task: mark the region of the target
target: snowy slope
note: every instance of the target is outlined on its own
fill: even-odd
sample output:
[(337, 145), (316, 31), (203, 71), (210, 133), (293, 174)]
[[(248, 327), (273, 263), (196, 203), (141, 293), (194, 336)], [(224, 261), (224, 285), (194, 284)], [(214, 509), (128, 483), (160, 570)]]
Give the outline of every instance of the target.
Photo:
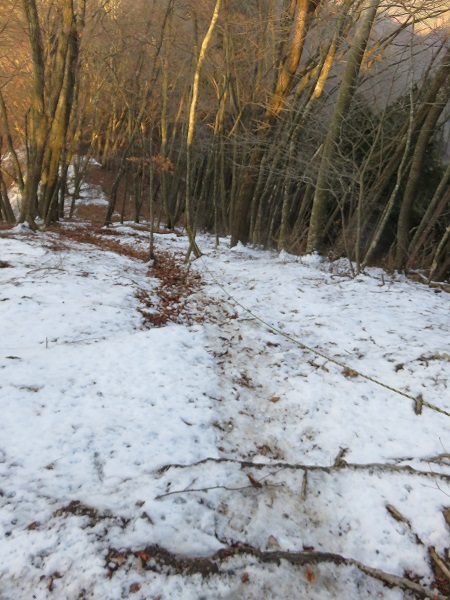
[[(361, 377), (356, 371), (449, 412), (450, 349), (448, 344), (449, 296), (374, 269), (352, 280), (344, 263), (326, 264), (317, 257), (300, 258), (221, 245), (217, 251), (207, 236), (199, 240), (205, 255), (190, 267), (201, 275), (204, 285), (185, 301), (184, 316), (162, 328), (144, 327), (136, 294), (143, 292), (157, 304), (157, 280), (148, 276), (145, 263), (87, 244), (79, 244), (54, 233), (36, 234), (15, 230), (0, 234), (0, 507), (0, 599), (33, 598), (313, 598), (404, 598), (400, 588), (390, 589), (360, 569), (360, 564), (402, 577), (408, 572), (418, 575), (417, 584), (427, 590), (434, 579), (427, 550), (432, 545), (443, 558), (450, 539), (442, 510), (450, 504), (449, 417), (427, 407), (417, 416), (412, 400)], [(186, 248), (186, 239), (172, 235), (158, 235), (156, 251), (180, 255)], [(146, 232), (116, 226), (117, 241), (138, 248), (147, 246)], [(216, 554), (213, 573), (197, 560)], [(297, 341), (349, 368), (345, 368), (300, 347)], [(273, 325), (292, 339), (279, 335), (267, 325)]]

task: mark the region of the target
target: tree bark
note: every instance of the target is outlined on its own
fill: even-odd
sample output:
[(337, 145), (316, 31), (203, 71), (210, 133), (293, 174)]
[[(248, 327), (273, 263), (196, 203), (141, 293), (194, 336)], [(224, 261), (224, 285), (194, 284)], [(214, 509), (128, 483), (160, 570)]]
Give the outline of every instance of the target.
[(37, 195), (47, 136), (47, 120), (45, 112), (45, 71), (44, 52), (36, 0), (21, 0), (27, 24), (29, 37), (33, 70), (33, 82), (32, 97), (28, 128), (27, 165), (27, 174), (22, 197), (22, 202), (19, 220), (20, 223), (27, 221), (31, 229), (36, 229), (35, 218), (37, 210)]
[(292, 22), (291, 33), (291, 42), (286, 55), (282, 60), (279, 68), (275, 90), (269, 103), (262, 123), (257, 128), (257, 149), (251, 154), (249, 163), (244, 170), (239, 185), (234, 210), (231, 231), (231, 246), (235, 245), (240, 241), (244, 243), (248, 243), (250, 232), (250, 209), (255, 189), (255, 175), (262, 160), (264, 153), (261, 148), (264, 142), (269, 136), (273, 129), (273, 124), (283, 108), (286, 98), (291, 89), (293, 81), (301, 59), (305, 40), (309, 25), (309, 17), (317, 9), (321, 2), (309, 0), (294, 0), (291, 5), (295, 10), (290, 12), (295, 14)]
[(8, 151), (10, 152), (14, 167), (15, 176), (19, 190), (22, 195), (24, 187), (24, 181), (21, 166), (16, 152), (14, 147), (12, 135), (7, 112), (6, 106), (2, 92), (1, 87), (0, 88), (0, 118), (5, 132)]
[(308, 235), (307, 252), (321, 251), (323, 241), (323, 227), (326, 219), (328, 192), (328, 174), (335, 151), (335, 145), (338, 143), (342, 124), (348, 116), (348, 111), (354, 94), (362, 60), (368, 43), (372, 27), (381, 0), (368, 0), (363, 9), (352, 46), (350, 50), (340, 89), (329, 132), (324, 143), (316, 186)]
[(186, 204), (185, 208), (186, 214), (186, 229), (189, 241), (189, 246), (186, 259), (187, 261), (192, 251), (197, 259), (201, 254), (195, 239), (195, 222), (192, 203), (192, 176), (193, 158), (192, 153), (196, 122), (196, 108), (198, 99), (200, 76), (202, 68), (213, 32), (219, 16), (222, 0), (216, 0), (216, 2), (208, 29), (200, 48), (195, 71), (193, 84), (191, 101), (189, 111), (187, 139), (186, 142)]
[(408, 251), (409, 255), (408, 257), (409, 267), (413, 264), (420, 249), (425, 242), (427, 236), (444, 210), (447, 204), (450, 199), (449, 194), (445, 194), (444, 192), (450, 180), (450, 161), (440, 182), (426, 210), (410, 244)]
[(398, 222), (397, 233), (396, 268), (400, 270), (404, 268), (406, 262), (410, 237), (411, 213), (422, 171), (426, 152), (430, 140), (434, 134), (437, 123), (449, 100), (450, 86), (450, 68), (449, 75), (446, 83), (439, 92), (435, 102), (431, 107), (421, 129), (415, 146), (408, 178), (402, 200)]
[(49, 135), (50, 154), (46, 172), (42, 172), (41, 183), (44, 189), (41, 213), (47, 226), (57, 216), (55, 209), (57, 198), (57, 193), (58, 172), (62, 154), (66, 141), (71, 111), (73, 103), (78, 59), (78, 35), (73, 8), (72, 0), (66, 0), (63, 10), (63, 20), (60, 44), (65, 47), (65, 52), (58, 59), (63, 63), (61, 71), (63, 79), (56, 108)]

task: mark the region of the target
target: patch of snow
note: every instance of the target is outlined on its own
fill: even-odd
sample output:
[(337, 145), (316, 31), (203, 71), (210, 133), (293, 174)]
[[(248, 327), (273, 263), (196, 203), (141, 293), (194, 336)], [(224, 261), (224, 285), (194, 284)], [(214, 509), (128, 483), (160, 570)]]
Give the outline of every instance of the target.
[[(87, 244), (79, 245), (47, 232), (31, 236), (24, 227), (0, 233), (1, 257), (9, 266), (0, 270), (0, 507), (0, 598), (184, 598), (271, 598), (352, 599), (376, 597), (399, 600), (404, 594), (362, 574), (354, 565), (310, 564), (311, 573), (284, 560), (265, 564), (249, 554), (230, 556), (215, 575), (182, 574), (169, 566), (145, 571), (136, 552), (156, 544), (184, 558), (207, 556), (234, 543), (250, 545), (266, 552), (311, 550), (339, 554), (402, 577), (406, 570), (420, 574), (423, 586), (433, 581), (427, 548), (433, 545), (442, 556), (450, 543), (442, 508), (448, 505), (450, 472), (445, 460), (429, 462), (447, 451), (448, 417), (424, 406), (422, 415), (415, 414), (412, 400), (355, 374), (362, 373), (399, 391), (450, 411), (448, 326), (449, 296), (373, 268), (352, 280), (344, 264), (329, 263), (317, 254), (299, 258), (237, 246), (231, 253), (223, 242), (216, 250), (214, 238), (200, 234), (198, 242), (205, 255), (190, 266), (203, 277), (204, 287), (186, 300), (193, 322), (143, 330), (136, 292), (143, 291), (156, 304), (158, 281), (147, 276), (148, 265)], [(156, 252), (170, 252), (182, 260), (188, 245), (185, 236), (155, 234)], [(122, 243), (148, 248), (148, 232), (125, 225), (110, 228)], [(112, 549), (126, 556), (111, 569), (106, 562)], [(408, 521), (398, 522), (386, 508), (393, 505)]]

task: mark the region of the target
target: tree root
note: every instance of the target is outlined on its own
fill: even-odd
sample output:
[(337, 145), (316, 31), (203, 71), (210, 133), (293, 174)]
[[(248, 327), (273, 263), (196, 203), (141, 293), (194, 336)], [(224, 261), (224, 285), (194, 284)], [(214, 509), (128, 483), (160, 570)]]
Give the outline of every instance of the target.
[(106, 565), (109, 570), (110, 576), (131, 557), (135, 557), (139, 562), (139, 567), (145, 570), (167, 573), (171, 571), (175, 574), (188, 575), (200, 574), (204, 578), (208, 577), (233, 574), (235, 570), (221, 568), (228, 559), (240, 556), (250, 558), (254, 558), (260, 563), (270, 563), (280, 565), (283, 560), (294, 566), (302, 566), (329, 563), (340, 566), (353, 566), (366, 575), (380, 581), (388, 586), (414, 593), (419, 598), (428, 598), (434, 600), (444, 600), (445, 597), (434, 590), (430, 590), (409, 579), (368, 566), (353, 558), (347, 558), (336, 553), (307, 551), (297, 552), (273, 551), (262, 551), (252, 546), (243, 544), (237, 544), (222, 549), (208, 557), (181, 557), (157, 545), (152, 545), (140, 550), (128, 550), (122, 553), (112, 549), (108, 553)]
[(438, 473), (430, 471), (422, 471), (414, 468), (408, 465), (403, 465), (379, 463), (348, 463), (342, 459), (342, 453), (340, 452), (334, 464), (330, 466), (312, 465), (296, 464), (279, 462), (263, 463), (259, 463), (243, 460), (238, 460), (230, 458), (215, 458), (209, 457), (192, 464), (169, 464), (158, 469), (157, 473), (162, 474), (173, 468), (176, 469), (184, 469), (199, 466), (211, 462), (219, 464), (222, 463), (233, 463), (238, 465), (243, 469), (249, 468), (254, 469), (263, 469), (294, 470), (306, 472), (323, 472), (329, 474), (347, 470), (356, 471), (370, 471), (400, 473), (429, 478), (435, 478), (450, 482), (450, 474)]

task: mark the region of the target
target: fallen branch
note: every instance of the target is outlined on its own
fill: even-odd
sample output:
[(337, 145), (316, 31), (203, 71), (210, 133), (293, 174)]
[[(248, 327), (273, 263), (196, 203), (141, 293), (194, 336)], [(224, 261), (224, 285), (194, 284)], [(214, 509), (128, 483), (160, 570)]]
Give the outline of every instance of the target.
[(302, 501), (306, 501), (307, 494), (308, 480), (308, 475), (307, 471), (305, 471), (303, 476), (301, 492), (301, 499)]
[(445, 563), (437, 553), (434, 547), (430, 547), (429, 552), (432, 559), (442, 572), (448, 581), (450, 581), (450, 570), (446, 563)]
[(179, 494), (187, 493), (202, 492), (207, 492), (213, 490), (219, 489), (223, 489), (229, 491), (243, 491), (256, 488), (259, 490), (267, 488), (283, 487), (284, 483), (270, 484), (265, 483), (264, 486), (255, 480), (251, 482), (251, 485), (238, 487), (231, 487), (220, 485), (216, 486), (212, 486), (200, 488), (187, 488), (180, 490), (176, 490), (161, 494), (155, 497), (155, 500), (159, 500), (168, 496)]
[(387, 504), (386, 507), (387, 510), (393, 518), (399, 522), (404, 523), (408, 528), (413, 536), (415, 541), (417, 545), (426, 546), (422, 540), (419, 536), (414, 530), (410, 521), (391, 504)]
[(445, 465), (449, 466), (450, 464), (450, 454), (448, 453), (442, 453), (438, 455), (427, 459), (423, 459), (423, 462), (434, 463), (442, 464)]
[(389, 513), (390, 513), (393, 518), (399, 522), (406, 524), (411, 531), (412, 529), (411, 522), (398, 511), (393, 505), (387, 503), (386, 508)]
[(196, 467), (209, 462), (219, 463), (234, 463), (243, 468), (262, 469), (266, 468), (271, 469), (275, 468), (279, 470), (296, 470), (306, 472), (323, 472), (329, 474), (346, 470), (352, 470), (357, 471), (361, 470), (384, 471), (414, 475), (429, 478), (436, 478), (450, 482), (450, 474), (439, 473), (418, 470), (408, 465), (403, 465), (379, 463), (347, 463), (338, 455), (339, 460), (336, 460), (334, 464), (330, 466), (312, 465), (296, 464), (279, 462), (273, 463), (259, 463), (243, 460), (239, 460), (228, 458), (216, 458), (208, 457), (192, 464), (179, 464), (175, 463), (166, 465), (158, 469), (157, 473), (160, 474), (167, 472), (171, 468), (183, 469)]
[(207, 557), (193, 557), (179, 556), (157, 545), (149, 546), (143, 549), (137, 550), (117, 551), (111, 548), (107, 557), (107, 567), (114, 561), (114, 557), (120, 557), (112, 571), (116, 570), (125, 563), (127, 559), (133, 556), (139, 560), (141, 568), (157, 572), (163, 572), (167, 575), (170, 570), (176, 574), (189, 575), (199, 574), (203, 577), (219, 576), (225, 572), (229, 575), (236, 571), (236, 567), (223, 569), (228, 558), (234, 558), (233, 565), (237, 556), (245, 557), (245, 565), (248, 566), (250, 556), (260, 563), (268, 563), (280, 565), (281, 561), (285, 561), (294, 566), (303, 566), (329, 563), (341, 566), (353, 566), (366, 575), (378, 580), (391, 587), (395, 587), (405, 591), (412, 592), (419, 598), (427, 598), (433, 600), (445, 600), (444, 596), (434, 590), (428, 590), (421, 585), (409, 579), (371, 567), (353, 558), (347, 558), (339, 554), (327, 552), (304, 551), (300, 552), (274, 551), (262, 551), (252, 546), (243, 544), (237, 544), (230, 547), (226, 547)]

